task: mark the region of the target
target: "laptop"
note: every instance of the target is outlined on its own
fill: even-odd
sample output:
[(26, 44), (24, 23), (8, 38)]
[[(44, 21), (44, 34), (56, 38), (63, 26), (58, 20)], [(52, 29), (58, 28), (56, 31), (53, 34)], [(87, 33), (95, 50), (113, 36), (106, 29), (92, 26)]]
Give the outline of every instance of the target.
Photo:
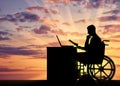
[(58, 42), (62, 48), (62, 45), (58, 36), (56, 34), (56, 37), (58, 41)]
[(56, 37), (60, 46), (63, 47), (74, 47), (70, 45), (62, 45), (62, 44), (57, 34)]

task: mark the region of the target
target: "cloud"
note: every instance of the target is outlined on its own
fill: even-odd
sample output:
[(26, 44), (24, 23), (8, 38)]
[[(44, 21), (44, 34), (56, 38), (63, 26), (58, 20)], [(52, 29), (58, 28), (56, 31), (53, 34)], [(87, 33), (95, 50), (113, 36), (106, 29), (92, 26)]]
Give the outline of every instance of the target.
[(23, 31), (27, 29), (30, 29), (32, 27), (30, 26), (26, 26), (28, 25), (24, 26), (19, 26), (15, 28), (17, 32), (19, 32)]
[(23, 31), (23, 28), (18, 27), (17, 29), (16, 27), (17, 32)]
[(89, 2), (91, 6), (92, 7), (96, 8), (100, 7), (101, 3), (102, 0), (89, 0)]
[(50, 8), (51, 13), (55, 14), (59, 14), (60, 13), (56, 10), (51, 8), (51, 10)]
[(47, 44), (39, 45), (28, 45), (27, 47), (36, 49), (37, 51), (38, 49), (38, 54), (35, 54), (31, 56), (34, 57), (29, 59), (35, 59), (46, 58), (47, 57), (47, 53), (46, 49), (48, 46), (53, 46), (54, 44), (55, 47), (54, 42), (53, 45), (52, 45), (52, 43), (49, 44), (48, 42)]
[(21, 13), (16, 13), (14, 14), (15, 18), (21, 22), (29, 21), (30, 22), (39, 21), (39, 18), (41, 18), (37, 15), (32, 13), (26, 12), (19, 12)]
[(10, 40), (10, 38), (6, 37), (4, 37), (0, 36), (0, 41), (6, 40)]
[(70, 26), (71, 24), (67, 22), (62, 23), (63, 25)]
[(119, 58), (119, 55), (112, 55), (109, 57), (118, 58)]
[[(111, 40), (113, 42), (120, 42), (120, 40), (118, 39), (112, 38), (112, 35), (111, 38), (108, 39)], [(119, 50), (120, 48), (116, 48)]]
[(83, 5), (84, 3), (85, 7), (89, 8), (94, 7), (96, 8), (100, 6), (101, 2), (101, 0), (47, 0), (48, 2), (55, 3), (62, 3), (66, 5), (70, 3), (73, 3), (71, 4), (76, 5), (77, 2), (79, 5)]
[(50, 27), (46, 25), (41, 25), (40, 28), (36, 29), (38, 28), (33, 29), (33, 31), (37, 34), (47, 34), (48, 32), (49, 30), (50, 32)]
[(111, 21), (120, 21), (120, 16), (112, 15), (111, 16), (107, 16), (99, 17), (98, 20), (102, 22)]
[(119, 32), (120, 31), (119, 27), (120, 29), (120, 25), (118, 24), (108, 24), (110, 25), (106, 25), (98, 26), (104, 28), (105, 32), (109, 33), (108, 32), (114, 33), (112, 32)]
[(116, 64), (117, 67), (120, 67), (120, 64)]
[(32, 12), (36, 10), (40, 10), (38, 11), (43, 10), (46, 8), (42, 6), (33, 6), (35, 7), (30, 7), (25, 10), (28, 12)]
[(77, 32), (68, 32), (68, 34), (72, 35), (70, 36), (75, 36), (80, 37), (84, 35), (84, 34)]
[(115, 35), (111, 36), (113, 38), (120, 38), (120, 34)]
[(47, 14), (49, 13), (49, 11), (46, 7), (42, 6), (33, 6), (35, 7), (30, 7), (26, 9), (26, 12), (33, 13), (34, 11), (43, 12)]
[(7, 35), (8, 33), (9, 32), (0, 31), (0, 34), (3, 35)]
[(6, 40), (10, 40), (9, 36), (13, 35), (9, 33), (4, 31), (0, 31), (0, 41)]
[[(78, 32), (69, 32), (69, 31), (67, 31), (65, 32), (63, 29), (60, 29), (56, 26), (56, 28), (53, 28), (53, 26), (52, 27), (47, 25), (41, 25), (40, 28), (35, 28), (35, 29), (33, 29), (33, 32), (37, 34), (49, 34), (49, 33), (52, 33), (52, 34), (64, 35), (64, 36), (71, 35), (73, 36), (74, 35), (74, 36), (80, 36), (84, 34), (82, 34)], [(64, 25), (70, 26), (70, 24), (66, 22), (62, 23)], [(56, 29), (56, 28), (58, 28)]]
[(21, 69), (16, 69), (4, 68), (0, 68), (0, 72), (7, 72), (20, 71), (24, 71)]
[(0, 49), (0, 55), (4, 56), (5, 54), (5, 56), (14, 55), (23, 55), (27, 56), (32, 55), (38, 55), (40, 52), (36, 50), (32, 50), (28, 49), (25, 47), (17, 47), (3, 46), (1, 44)]
[(85, 19), (82, 19), (74, 21), (76, 23), (85, 23)]
[(17, 20), (17, 18), (16, 18), (12, 15), (9, 14), (4, 17), (6, 21), (7, 20), (12, 22), (16, 22)]
[(56, 38), (56, 40), (57, 42), (51, 42), (45, 45), (48, 47), (52, 47), (55, 46), (53, 47), (57, 46), (55, 47), (60, 46), (58, 42)]
[(120, 26), (119, 24), (110, 24), (108, 25), (102, 25), (97, 28), (101, 28), (101, 33), (104, 35), (109, 36), (109, 40), (110, 38), (111, 40), (116, 42), (120, 40), (119, 39), (120, 35), (119, 37), (120, 28), (119, 30)]
[(50, 12), (53, 13), (57, 13), (57, 11), (56, 10), (52, 10), (50, 7), (48, 8), (44, 6), (33, 6), (35, 7), (30, 7), (26, 9), (26, 12), (31, 13), (35, 14), (33, 13), (35, 13), (39, 15), (40, 16), (40, 20), (41, 19), (47, 18), (50, 14)]
[(62, 35), (68, 35), (61, 29), (57, 29), (55, 30), (51, 30), (52, 33)]
[(69, 4), (71, 0), (47, 0), (48, 2), (52, 2), (57, 3), (55, 2), (59, 3), (62, 3)]
[(0, 18), (0, 23), (6, 21), (6, 19), (7, 18), (4, 17)]
[(40, 23), (41, 22), (45, 24), (52, 24), (52, 25), (56, 23), (59, 23), (60, 21), (61, 20), (53, 19), (40, 19)]
[(17, 22), (32, 22), (39, 21), (39, 17), (40, 18), (38, 15), (28, 12), (17, 12), (19, 13), (5, 15), (4, 17), (0, 18), (1, 23), (2, 22), (4, 21)]
[[(71, 2), (74, 6), (79, 5), (81, 7), (83, 7), (87, 9), (96, 8), (96, 9), (102, 7), (114, 7), (115, 4), (118, 9), (120, 7), (120, 3), (119, 5), (120, 1), (118, 0), (47, 0), (47, 2), (52, 3), (62, 3), (66, 5), (70, 4)], [(77, 4), (76, 5), (76, 3), (77, 3)]]
[(83, 34), (78, 32), (68, 32), (70, 31), (65, 32), (65, 31), (61, 29), (57, 29), (55, 30), (51, 30), (51, 32), (55, 34), (67, 36), (68, 35), (75, 36), (79, 37), (77, 36), (83, 36)]
[(104, 14), (119, 14), (120, 12), (120, 10), (116, 9), (112, 10), (108, 11), (102, 13)]
[(44, 48), (44, 46), (40, 45), (29, 45), (26, 47), (33, 48)]
[(118, 8), (119, 10), (120, 6), (120, 0), (112, 0), (115, 2), (112, 4), (116, 4), (116, 8)]

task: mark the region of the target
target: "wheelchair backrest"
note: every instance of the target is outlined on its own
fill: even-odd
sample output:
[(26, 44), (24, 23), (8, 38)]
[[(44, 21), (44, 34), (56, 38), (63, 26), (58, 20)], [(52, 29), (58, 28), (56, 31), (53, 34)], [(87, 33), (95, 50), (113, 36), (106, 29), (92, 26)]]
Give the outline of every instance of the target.
[(104, 41), (102, 41), (99, 47), (100, 51), (99, 49), (99, 54), (97, 58), (98, 62), (96, 63), (102, 63), (104, 57), (105, 51), (105, 45)]
[(94, 57), (92, 61), (89, 63), (94, 64), (101, 64), (103, 60), (105, 52), (105, 44), (103, 40), (99, 45), (98, 47), (99, 49), (95, 54), (94, 56), (93, 54)]
[(105, 44), (103, 40), (101, 43), (101, 56), (102, 54), (104, 58), (105, 50)]

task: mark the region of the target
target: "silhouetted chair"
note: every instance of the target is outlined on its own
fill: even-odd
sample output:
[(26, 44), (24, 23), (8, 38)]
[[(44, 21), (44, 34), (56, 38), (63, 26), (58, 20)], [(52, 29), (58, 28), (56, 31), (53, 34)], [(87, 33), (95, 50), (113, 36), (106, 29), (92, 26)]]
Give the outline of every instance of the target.
[[(84, 63), (79, 61), (78, 62), (79, 77), (79, 78), (86, 74), (88, 74), (92, 76), (93, 78), (98, 80), (98, 79), (102, 80), (101, 79), (107, 80), (111, 80), (113, 77), (115, 73), (115, 65), (113, 61), (111, 61), (113, 60), (109, 58), (111, 57), (105, 56), (105, 47), (106, 43), (105, 45), (104, 41), (102, 41), (100, 47), (99, 45), (100, 49), (99, 47), (100, 51), (99, 49), (99, 55), (95, 57), (94, 56), (94, 60), (92, 59), (93, 60), (88, 60), (88, 61)], [(92, 56), (91, 58), (93, 58)]]

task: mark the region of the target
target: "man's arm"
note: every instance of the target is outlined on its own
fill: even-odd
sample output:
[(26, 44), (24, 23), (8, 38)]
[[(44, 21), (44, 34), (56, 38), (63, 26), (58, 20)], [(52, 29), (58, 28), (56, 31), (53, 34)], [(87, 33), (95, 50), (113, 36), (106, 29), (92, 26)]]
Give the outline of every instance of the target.
[(76, 46), (78, 46), (78, 43), (76, 43), (71, 40), (68, 40)]
[(79, 49), (85, 50), (85, 47), (79, 46), (76, 47)]
[(77, 48), (84, 50), (85, 50), (85, 47), (79, 46), (78, 47), (78, 43), (76, 43), (71, 40), (69, 40), (70, 42), (74, 44)]
[(84, 46), (87, 51), (88, 49), (88, 48), (91, 36), (89, 34), (86, 38), (85, 45)]

